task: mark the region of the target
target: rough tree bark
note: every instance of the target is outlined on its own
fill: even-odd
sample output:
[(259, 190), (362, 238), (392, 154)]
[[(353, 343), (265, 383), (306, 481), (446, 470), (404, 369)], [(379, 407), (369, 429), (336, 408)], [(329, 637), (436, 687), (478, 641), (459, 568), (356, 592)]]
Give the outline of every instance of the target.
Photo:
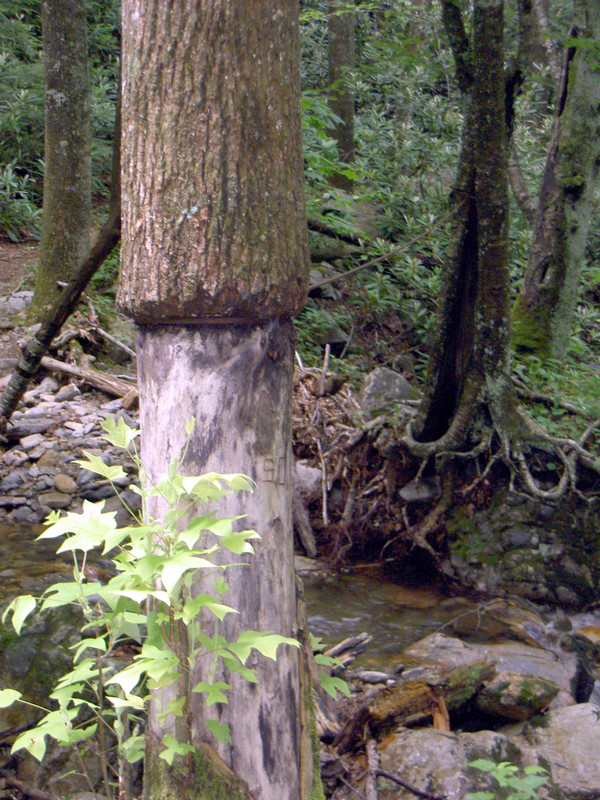
[[(329, 88), (328, 101), (330, 109), (340, 120), (330, 132), (337, 143), (339, 159), (346, 164), (351, 164), (354, 159), (354, 131), (355, 101), (351, 78), (348, 73), (355, 67), (355, 26), (354, 13), (350, 11), (341, 12), (339, 0), (329, 0), (328, 33), (328, 78)], [(347, 192), (352, 190), (353, 182), (351, 178), (340, 173), (331, 177), (332, 185)]]
[(563, 358), (568, 346), (588, 232), (593, 210), (600, 160), (600, 77), (596, 47), (590, 46), (600, 38), (600, 6), (594, 0), (577, 4), (577, 15), (570, 32), (571, 45), (567, 50), (561, 88), (540, 192), (528, 262), (522, 286), (513, 310), (513, 342), (521, 349), (533, 352), (542, 357)]
[[(530, 494), (542, 498), (556, 498), (577, 485), (577, 463), (597, 471), (594, 456), (584, 447), (596, 424), (589, 426), (579, 440), (551, 436), (524, 413), (516, 401), (510, 377), (510, 338), (508, 246), (507, 153), (512, 123), (512, 96), (519, 76), (511, 70), (504, 71), (502, 0), (475, 0), (471, 41), (467, 35), (459, 7), (451, 0), (442, 0), (444, 24), (453, 50), (465, 117), (457, 180), (451, 199), (455, 220), (452, 244), (445, 272), (424, 400), (415, 421), (408, 426), (401, 442), (413, 455), (425, 460), (433, 456), (449, 461), (486, 455), (487, 465), (473, 486), (486, 477), (492, 464), (500, 459)], [(427, 539), (452, 501), (452, 471), (446, 463), (441, 497), (436, 508), (409, 531), (415, 543), (437, 556)], [(562, 471), (554, 487), (547, 489), (538, 485), (528, 467), (530, 451), (552, 453), (562, 461)]]
[[(300, 137), (298, 12), (296, 0), (255, 0), (250, 4), (219, 0), (125, 0), (123, 5), (123, 238), (119, 306), (139, 323), (138, 360), (143, 458), (150, 482), (166, 471), (170, 458), (182, 456), (185, 442), (184, 424), (193, 414), (197, 422), (182, 469), (191, 475), (209, 471), (248, 473), (258, 484), (251, 498), (229, 497), (220, 509), (225, 515), (246, 514), (243, 527), (254, 527), (262, 537), (249, 563), (226, 574), (231, 589), (224, 599), (241, 613), (225, 624), (226, 636), (250, 627), (293, 636), (297, 624), (292, 544), (290, 480), (293, 337), (290, 318), (304, 305), (308, 259)], [(224, 677), (233, 687), (227, 705), (217, 706), (218, 719), (231, 725), (232, 745), (223, 745), (212, 738), (203, 723), (208, 714), (199, 702), (186, 733), (199, 748), (192, 765), (177, 759), (171, 769), (158, 756), (161, 736), (175, 728), (158, 714), (169, 697), (158, 694), (149, 718), (144, 792), (146, 799), (239, 797), (272, 800), (320, 797), (302, 699), (300, 655), (294, 648), (281, 648), (277, 665), (258, 656), (252, 661), (260, 682), (252, 686), (233, 674)], [(158, 517), (164, 510), (157, 503), (147, 511)], [(204, 678), (200, 664), (194, 683)]]
[(507, 134), (505, 116), (505, 80), (503, 64), (503, 6), (501, 0), (482, 0), (474, 6), (473, 43), (468, 42), (459, 8), (450, 0), (443, 3), (444, 18), (455, 56), (458, 81), (463, 93), (465, 119), (457, 179), (451, 200), (455, 210), (454, 238), (447, 263), (437, 326), (438, 335), (432, 353), (425, 404), (415, 427), (416, 438), (428, 450), (445, 450), (461, 446), (467, 439), (475, 408), (485, 402), (498, 424), (504, 427), (511, 408), (508, 293), (509, 287), (508, 259)]
[(61, 291), (58, 281), (70, 281), (86, 254), (89, 246), (91, 214), (91, 160), (90, 93), (87, 46), (87, 20), (84, 0), (45, 0), (41, 3), (45, 88), (45, 162), (40, 257), (30, 315), (40, 318), (57, 300)]

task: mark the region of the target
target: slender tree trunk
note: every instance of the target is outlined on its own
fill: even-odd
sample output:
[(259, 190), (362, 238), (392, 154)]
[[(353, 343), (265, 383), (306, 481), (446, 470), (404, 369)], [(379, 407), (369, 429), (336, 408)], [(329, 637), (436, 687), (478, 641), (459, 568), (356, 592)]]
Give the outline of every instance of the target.
[(0, 397), (0, 434), (5, 431), (11, 416), (17, 407), (31, 380), (38, 370), (44, 356), (66, 321), (73, 312), (93, 276), (111, 253), (120, 240), (121, 218), (120, 165), (121, 95), (119, 89), (115, 119), (112, 154), (111, 183), (108, 216), (94, 243), (72, 278), (62, 290), (57, 301), (48, 311), (39, 328), (24, 347), (6, 388)]
[(33, 301), (30, 313), (39, 318), (56, 302), (61, 291), (58, 281), (67, 282), (72, 278), (88, 250), (91, 218), (91, 164), (90, 93), (87, 46), (87, 25), (85, 0), (41, 0), (45, 81), (45, 164), (40, 256)]
[[(351, 164), (354, 159), (354, 131), (355, 101), (350, 72), (355, 67), (355, 26), (354, 13), (350, 11), (340, 12), (340, 0), (329, 0), (328, 37), (328, 62), (329, 104), (330, 110), (338, 116), (340, 121), (332, 129), (331, 134), (337, 143), (339, 159), (346, 164)], [(351, 192), (353, 182), (351, 178), (341, 173), (331, 177), (331, 183), (338, 188)]]
[(514, 343), (521, 349), (533, 352), (542, 357), (563, 358), (567, 349), (577, 297), (577, 292), (593, 208), (600, 161), (600, 75), (596, 51), (589, 44), (600, 37), (600, 6), (595, 2), (582, 2), (580, 13), (571, 31), (571, 37), (581, 43), (569, 49), (567, 56), (560, 101), (553, 127), (539, 199), (531, 247), (523, 283), (513, 310)]
[[(262, 538), (247, 566), (233, 568), (226, 574), (230, 590), (223, 600), (241, 612), (224, 623), (225, 634), (235, 637), (242, 629), (270, 630), (289, 636), (297, 630), (290, 492), (293, 336), (290, 318), (304, 304), (308, 261), (300, 139), (298, 18), (296, 0), (255, 0), (250, 4), (216, 0), (126, 0), (123, 5), (124, 96), (123, 113), (123, 245), (119, 304), (139, 324), (138, 351), (142, 456), (151, 482), (167, 470), (170, 459), (184, 453), (186, 419), (195, 415), (196, 425), (183, 467), (189, 475), (209, 470), (248, 473), (258, 484), (252, 498), (233, 496), (218, 510), (226, 515), (247, 514), (242, 526), (255, 528)], [(193, 798), (252, 798), (256, 800), (295, 800), (321, 796), (312, 757), (313, 748), (303, 709), (300, 654), (293, 648), (281, 648), (277, 664), (256, 655), (251, 658), (260, 682), (248, 685), (235, 674), (222, 676), (233, 687), (227, 704), (206, 709), (197, 696), (191, 718), (177, 721), (159, 715), (170, 699), (168, 690), (157, 693), (148, 724), (144, 796), (149, 800)], [(171, 768), (159, 756), (162, 736), (174, 730), (199, 747), (192, 760), (176, 759)], [(204, 724), (208, 717), (230, 725), (232, 745), (216, 742)], [(206, 679), (202, 662), (192, 677), (193, 684)], [(147, 512), (159, 517), (165, 510), (156, 502)]]

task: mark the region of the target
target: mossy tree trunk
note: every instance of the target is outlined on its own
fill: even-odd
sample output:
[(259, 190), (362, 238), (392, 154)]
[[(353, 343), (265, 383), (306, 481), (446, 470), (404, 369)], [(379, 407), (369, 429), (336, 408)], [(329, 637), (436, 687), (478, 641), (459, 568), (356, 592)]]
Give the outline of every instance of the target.
[[(138, 368), (143, 458), (150, 482), (166, 471), (171, 458), (181, 458), (185, 445), (184, 423), (193, 415), (197, 422), (182, 469), (187, 473), (244, 472), (257, 482), (253, 495), (228, 497), (218, 510), (225, 515), (246, 514), (242, 524), (260, 532), (255, 555), (226, 574), (230, 589), (223, 600), (241, 612), (227, 617), (219, 631), (233, 638), (243, 629), (271, 630), (290, 637), (297, 629), (290, 494), (293, 339), (291, 317), (304, 305), (308, 260), (300, 131), (298, 10), (296, 0), (254, 0), (249, 4), (224, 0), (125, 0), (123, 7), (123, 241), (118, 305), (138, 322)], [(232, 673), (218, 676), (232, 686), (228, 704), (205, 708), (200, 694), (192, 695), (193, 713), (183, 721), (159, 715), (170, 699), (168, 691), (157, 692), (148, 725), (144, 796), (149, 800), (171, 798), (252, 798), (256, 800), (295, 800), (321, 797), (318, 775), (313, 774), (311, 733), (303, 709), (301, 656), (294, 648), (282, 647), (276, 664), (257, 655), (250, 658), (260, 682), (251, 685)], [(192, 759), (177, 760), (171, 768), (159, 757), (161, 737), (173, 732), (200, 747)], [(204, 724), (208, 717), (230, 725), (232, 744), (215, 741)], [(207, 677), (201, 662), (191, 678), (193, 685)], [(146, 510), (157, 518), (165, 511), (158, 501)]]
[[(347, 10), (347, 3), (342, 3), (338, 0), (329, 0), (328, 35), (328, 78), (329, 88), (328, 101), (330, 109), (340, 119), (330, 133), (337, 142), (339, 160), (345, 164), (351, 164), (354, 159), (354, 132), (355, 100), (351, 72), (355, 65), (355, 21), (353, 12)], [(335, 187), (348, 191), (352, 190), (353, 180), (348, 176), (341, 173), (332, 176), (331, 182)]]
[(451, 449), (463, 445), (468, 436), (476, 407), (485, 404), (500, 425), (509, 424), (512, 400), (510, 391), (508, 232), (507, 159), (508, 138), (505, 117), (505, 80), (503, 64), (503, 5), (501, 0), (482, 0), (474, 5), (472, 42), (467, 38), (459, 8), (450, 0), (444, 4), (444, 20), (454, 52), (458, 79), (463, 95), (465, 118), (457, 179), (451, 201), (455, 210), (453, 242), (447, 263), (436, 328), (438, 332), (432, 353), (425, 402), (415, 428), (418, 441), (435, 450)]
[(45, 164), (40, 255), (31, 314), (39, 319), (56, 302), (61, 292), (58, 282), (69, 282), (88, 251), (91, 219), (91, 163), (90, 90), (87, 45), (87, 20), (84, 0), (41, 0), (45, 89)]
[(513, 309), (513, 339), (517, 347), (542, 357), (563, 358), (568, 347), (588, 232), (594, 206), (600, 158), (600, 76), (597, 46), (600, 35), (600, 4), (592, 0), (579, 3), (577, 16), (570, 32), (571, 45), (567, 52), (559, 100), (553, 126), (539, 198), (528, 262), (522, 286)]

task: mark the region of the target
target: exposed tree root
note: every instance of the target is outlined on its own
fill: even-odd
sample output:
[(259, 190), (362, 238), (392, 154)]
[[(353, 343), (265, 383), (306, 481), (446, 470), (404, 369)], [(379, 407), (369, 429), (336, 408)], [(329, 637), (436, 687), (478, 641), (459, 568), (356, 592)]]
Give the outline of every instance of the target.
[[(466, 386), (458, 409), (453, 418), (447, 433), (435, 441), (421, 442), (414, 438), (411, 423), (399, 441), (412, 456), (425, 459), (431, 456), (454, 458), (474, 458), (490, 447), (492, 430), (495, 434), (499, 443), (497, 452), (491, 458), (483, 474), (488, 471), (492, 464), (501, 459), (512, 475), (520, 478), (526, 491), (535, 497), (542, 499), (559, 499), (569, 491), (577, 492), (577, 467), (579, 463), (600, 474), (600, 466), (597, 457), (584, 445), (599, 424), (600, 420), (593, 421), (578, 440), (566, 437), (553, 436), (531, 418), (515, 401), (511, 403), (507, 413), (500, 415), (496, 413), (492, 403), (483, 404), (480, 398), (481, 383), (473, 379)], [(529, 466), (526, 452), (537, 447), (553, 453), (561, 462), (563, 467), (556, 485), (549, 489), (543, 488), (535, 479)], [(494, 420), (487, 433), (481, 436), (481, 440), (467, 450), (458, 449), (467, 441), (473, 426), (473, 418), (486, 412)]]
[[(600, 426), (600, 420), (592, 421), (578, 438), (553, 436), (531, 418), (508, 393), (504, 403), (484, 402), (486, 388), (477, 373), (466, 381), (461, 401), (445, 434), (435, 441), (425, 442), (416, 439), (415, 409), (406, 406), (401, 419), (383, 414), (362, 424), (360, 408), (347, 385), (333, 395), (320, 396), (321, 370), (304, 371), (296, 374), (295, 417), (296, 453), (320, 469), (322, 480), (307, 501), (313, 520), (323, 526), (323, 505), (327, 508), (329, 526), (324, 526), (320, 544), (330, 541), (326, 550), (337, 565), (352, 555), (352, 559), (408, 555), (415, 546), (427, 552), (439, 564), (442, 548), (433, 535), (442, 528), (448, 510), (457, 503), (485, 501), (494, 475), (503, 474), (513, 490), (547, 501), (556, 501), (572, 492), (583, 498), (582, 479), (589, 481), (590, 474), (600, 474), (600, 464), (591, 438)], [(439, 481), (438, 491), (431, 490), (434, 475)], [(413, 497), (407, 497), (404, 488), (411, 484)], [(418, 497), (423, 486), (423, 499)]]

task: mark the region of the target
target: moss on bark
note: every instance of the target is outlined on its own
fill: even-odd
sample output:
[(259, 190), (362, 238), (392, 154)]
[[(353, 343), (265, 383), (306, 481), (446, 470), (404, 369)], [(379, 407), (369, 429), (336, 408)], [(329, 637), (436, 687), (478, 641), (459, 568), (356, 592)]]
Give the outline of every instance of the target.
[(247, 785), (231, 771), (218, 755), (208, 744), (198, 743), (195, 752), (188, 757), (177, 756), (171, 765), (159, 757), (157, 751), (163, 750), (161, 744), (153, 738), (147, 741), (147, 751), (152, 756), (146, 759), (143, 800), (251, 800)]

